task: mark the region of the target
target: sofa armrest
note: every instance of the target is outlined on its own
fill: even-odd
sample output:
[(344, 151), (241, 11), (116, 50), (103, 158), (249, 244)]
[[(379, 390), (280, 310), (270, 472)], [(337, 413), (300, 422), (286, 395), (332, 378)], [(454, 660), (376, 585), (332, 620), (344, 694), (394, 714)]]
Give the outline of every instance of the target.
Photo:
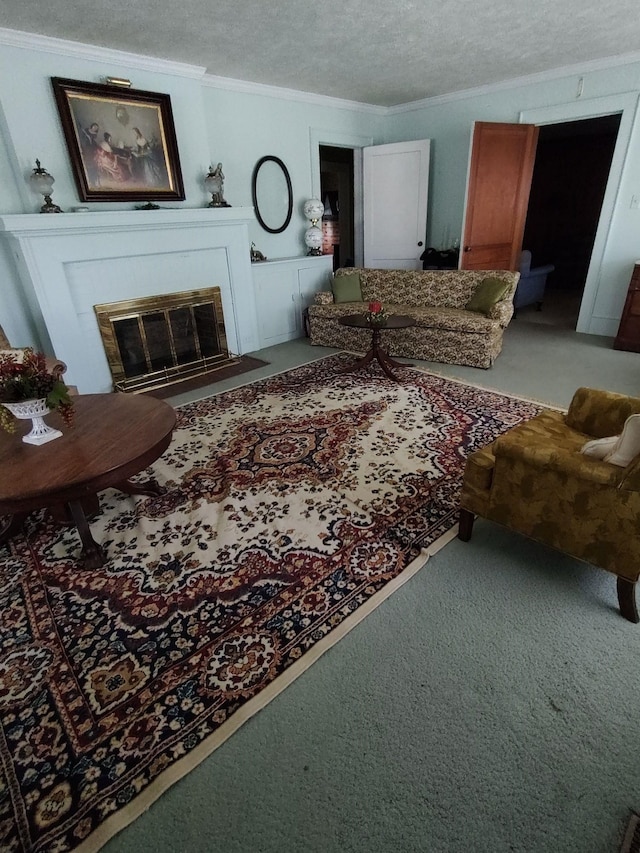
[(514, 314), (513, 295), (512, 293), (507, 299), (503, 299), (493, 305), (487, 315), (490, 319), (497, 320), (503, 329), (507, 326)]
[(314, 304), (325, 304), (325, 305), (334, 303), (334, 299), (332, 291), (320, 291), (315, 293), (314, 300)]
[(575, 392), (567, 414), (566, 422), (569, 427), (597, 439), (620, 434), (627, 418), (632, 414), (640, 414), (640, 399), (604, 390), (582, 387)]
[(542, 480), (547, 472), (556, 472), (569, 479), (576, 479), (602, 485), (617, 487), (621, 485), (626, 469), (584, 455), (578, 452), (555, 446), (552, 442), (543, 440), (524, 443), (507, 433), (494, 441), (493, 448), (497, 466), (501, 460), (517, 461), (531, 468), (539, 470)]

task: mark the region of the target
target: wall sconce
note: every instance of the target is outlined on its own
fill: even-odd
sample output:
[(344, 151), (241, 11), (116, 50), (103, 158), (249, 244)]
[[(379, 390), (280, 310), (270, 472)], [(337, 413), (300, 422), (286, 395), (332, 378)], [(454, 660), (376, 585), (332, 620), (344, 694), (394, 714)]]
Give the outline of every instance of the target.
[(222, 171), (222, 164), (218, 163), (215, 169), (210, 164), (209, 171), (204, 180), (205, 189), (210, 193), (212, 198), (207, 207), (230, 207), (223, 197), (224, 185), (224, 175)]
[(40, 161), (36, 159), (36, 166), (29, 178), (30, 187), (33, 192), (37, 194), (41, 194), (44, 198), (44, 204), (40, 209), (40, 213), (63, 213), (62, 209), (53, 203), (51, 198), (54, 179), (41, 165)]
[(305, 231), (304, 238), (305, 245), (308, 249), (307, 255), (317, 256), (322, 254), (322, 241), (323, 243), (322, 230), (317, 225), (318, 221), (322, 218), (324, 211), (324, 205), (318, 198), (311, 198), (305, 202), (303, 209), (304, 216), (311, 222), (311, 226)]

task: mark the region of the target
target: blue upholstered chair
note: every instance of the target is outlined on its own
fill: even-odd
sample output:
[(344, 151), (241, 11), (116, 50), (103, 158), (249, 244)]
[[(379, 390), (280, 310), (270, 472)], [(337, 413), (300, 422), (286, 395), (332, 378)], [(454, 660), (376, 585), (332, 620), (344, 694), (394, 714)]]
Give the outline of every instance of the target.
[(531, 253), (528, 249), (521, 252), (520, 267), (520, 277), (514, 298), (514, 310), (528, 305), (536, 304), (538, 310), (541, 310), (547, 277), (555, 269), (554, 265), (550, 264), (531, 269)]

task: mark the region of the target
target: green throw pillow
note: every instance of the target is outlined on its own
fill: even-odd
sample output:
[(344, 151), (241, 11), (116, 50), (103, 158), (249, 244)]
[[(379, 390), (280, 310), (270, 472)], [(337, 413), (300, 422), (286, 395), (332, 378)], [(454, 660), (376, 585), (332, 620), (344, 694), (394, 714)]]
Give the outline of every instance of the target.
[(335, 303), (350, 302), (362, 302), (362, 295), (360, 281), (360, 276), (358, 272), (333, 277), (332, 287)]
[(509, 284), (501, 279), (493, 277), (485, 277), (478, 285), (473, 295), (466, 305), (466, 309), (488, 315), (492, 307), (504, 297), (509, 289)]

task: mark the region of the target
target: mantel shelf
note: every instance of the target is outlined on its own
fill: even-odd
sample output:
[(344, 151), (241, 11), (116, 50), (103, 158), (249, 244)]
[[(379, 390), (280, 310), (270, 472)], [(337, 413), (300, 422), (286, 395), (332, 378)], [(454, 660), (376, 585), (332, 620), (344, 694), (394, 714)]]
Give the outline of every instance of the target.
[(158, 210), (126, 210), (64, 213), (58, 214), (17, 214), (0, 216), (0, 230), (17, 236), (61, 235), (67, 233), (87, 233), (95, 230), (110, 231), (153, 230), (157, 228), (165, 228), (169, 225), (176, 228), (185, 227), (189, 228), (231, 224), (240, 222), (247, 223), (255, 218), (253, 207), (205, 208), (162, 208)]

